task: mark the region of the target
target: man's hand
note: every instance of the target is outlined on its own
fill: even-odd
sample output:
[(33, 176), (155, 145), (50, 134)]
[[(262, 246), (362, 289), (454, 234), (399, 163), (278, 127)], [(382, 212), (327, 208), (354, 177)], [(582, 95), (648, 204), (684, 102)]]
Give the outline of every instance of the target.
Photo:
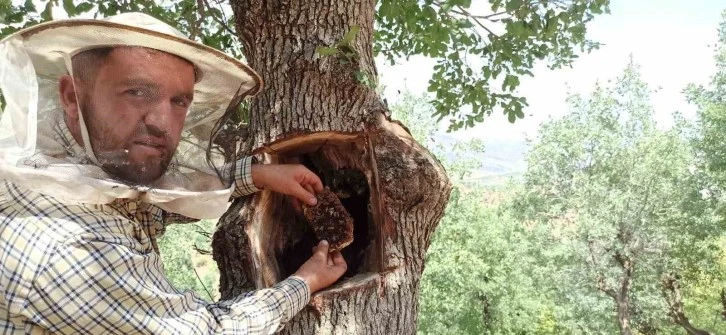
[(299, 164), (253, 164), (251, 168), (252, 179), (255, 187), (289, 195), (305, 204), (313, 206), (318, 202), (314, 194), (323, 190), (322, 182), (318, 176), (304, 166)]
[(343, 257), (340, 252), (329, 253), (329, 247), (328, 242), (323, 240), (314, 249), (313, 256), (302, 265), (294, 275), (303, 279), (309, 286), (311, 294), (329, 286), (339, 279), (344, 274), (347, 269), (347, 265)]

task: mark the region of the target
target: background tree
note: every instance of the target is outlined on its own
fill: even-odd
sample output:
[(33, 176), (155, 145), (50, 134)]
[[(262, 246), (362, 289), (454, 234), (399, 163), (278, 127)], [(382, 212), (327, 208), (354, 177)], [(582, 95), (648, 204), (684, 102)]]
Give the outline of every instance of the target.
[[(693, 206), (688, 209), (702, 214), (700, 219), (716, 223), (712, 225), (715, 234), (721, 233), (720, 238), (702, 246), (708, 250), (715, 250), (717, 261), (712, 262), (707, 259), (703, 262), (696, 259), (692, 261), (694, 268), (703, 268), (710, 269), (707, 275), (699, 275), (694, 280), (702, 285), (693, 293), (711, 296), (719, 294), (720, 298), (712, 304), (708, 310), (709, 315), (715, 310), (721, 311), (722, 321), (726, 320), (726, 266), (724, 262), (724, 247), (726, 240), (722, 234), (726, 229), (726, 135), (724, 128), (726, 124), (726, 13), (724, 11), (719, 29), (718, 41), (715, 47), (714, 58), (716, 62), (716, 71), (709, 86), (690, 85), (686, 91), (689, 100), (698, 107), (697, 113), (698, 123), (693, 135), (693, 142), (697, 155), (694, 182), (697, 186), (697, 193), (692, 194), (692, 198), (699, 200), (693, 202), (701, 206)], [(704, 287), (708, 289), (707, 293), (703, 292)]]
[[(598, 86), (590, 97), (572, 96), (569, 100), (572, 112), (563, 118), (544, 125), (529, 157), (523, 192), (517, 211), (545, 226), (551, 242), (547, 252), (560, 249), (557, 288), (560, 298), (567, 301), (611, 299), (615, 313), (608, 313), (606, 306), (595, 303), (577, 305), (584, 313), (615, 321), (621, 334), (631, 334), (635, 327), (642, 333), (654, 333), (665, 328), (663, 320), (668, 318), (693, 334), (706, 333), (689, 323), (688, 314), (677, 303), (678, 289), (675, 283), (692, 259), (696, 258), (717, 261), (712, 250), (696, 250), (684, 241), (718, 237), (712, 220), (703, 220), (702, 213), (690, 218), (687, 208), (694, 204), (689, 192), (694, 186), (691, 182), (693, 155), (682, 126), (678, 124), (668, 131), (659, 129), (653, 119), (653, 111), (649, 101), (650, 91), (640, 78), (638, 67), (631, 62), (614, 86)], [(590, 323), (593, 332), (605, 329), (606, 320)]]

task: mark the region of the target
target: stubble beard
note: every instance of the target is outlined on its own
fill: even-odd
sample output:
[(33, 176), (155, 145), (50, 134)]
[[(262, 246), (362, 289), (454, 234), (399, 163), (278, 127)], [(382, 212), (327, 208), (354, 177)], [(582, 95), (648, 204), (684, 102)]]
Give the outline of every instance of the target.
[(148, 185), (159, 179), (167, 171), (173, 155), (173, 150), (167, 150), (163, 157), (151, 159), (147, 161), (139, 162), (132, 162), (129, 156), (129, 147), (130, 139), (122, 139), (114, 138), (113, 126), (106, 123), (96, 118), (95, 107), (88, 99), (84, 99), (81, 112), (83, 113), (84, 118), (88, 131), (92, 148), (102, 170), (115, 179), (128, 183), (142, 185)]

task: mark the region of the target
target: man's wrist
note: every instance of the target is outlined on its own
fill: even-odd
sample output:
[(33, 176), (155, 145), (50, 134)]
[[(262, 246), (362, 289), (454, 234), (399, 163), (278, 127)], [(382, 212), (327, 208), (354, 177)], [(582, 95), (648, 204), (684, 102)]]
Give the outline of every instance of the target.
[(304, 278), (296, 274), (294, 274), (289, 277), (290, 278), (296, 279), (301, 281), (305, 284), (308, 289), (308, 291), (311, 291), (311, 287), (307, 280)]
[(262, 172), (261, 169), (264, 169), (263, 164), (260, 164), (256, 162), (251, 162), (250, 169), (251, 173), (250, 174), (250, 181), (254, 186), (256, 189), (261, 190), (265, 189), (265, 186), (263, 182)]
[(309, 275), (303, 274), (296, 272), (290, 277), (294, 277), (299, 279), (305, 283), (309, 290), (311, 294), (314, 293), (320, 289), (317, 284)]
[(308, 302), (313, 291), (311, 291), (309, 284), (302, 278), (296, 275), (292, 275), (285, 280), (277, 284), (278, 287), (282, 286), (283, 287), (292, 293), (293, 290), (296, 294), (290, 294), (290, 297), (293, 298), (293, 308), (298, 310), (302, 308)]
[(253, 157), (245, 157), (236, 162), (234, 174), (234, 179), (235, 189), (233, 193), (232, 197), (239, 197), (255, 193), (259, 190), (254, 183), (252, 176), (252, 169), (253, 163), (257, 160)]

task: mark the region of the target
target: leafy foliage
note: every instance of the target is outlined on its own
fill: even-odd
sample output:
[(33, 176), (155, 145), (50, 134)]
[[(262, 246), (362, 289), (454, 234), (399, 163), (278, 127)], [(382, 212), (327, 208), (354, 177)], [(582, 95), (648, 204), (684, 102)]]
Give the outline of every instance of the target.
[[(434, 94), (432, 115), (438, 119), (449, 118), (451, 130), (474, 126), (497, 109), (507, 114), (511, 122), (524, 117), (523, 109), (527, 106), (526, 99), (516, 94), (522, 76), (529, 76), (536, 61), (544, 60), (553, 68), (570, 65), (577, 57), (577, 51), (589, 51), (599, 45), (585, 38), (586, 26), (595, 16), (608, 11), (609, 0), (491, 0), (473, 4), (471, 0), (379, 0), (377, 7), (374, 51), (390, 61), (415, 55), (431, 57), (437, 61), (428, 89)], [(38, 8), (32, 0), (14, 6), (7, 0), (0, 0), (0, 39), (21, 28), (53, 19), (53, 11), (61, 9), (69, 17), (104, 17), (130, 11), (140, 11), (154, 16), (175, 27), (191, 38), (241, 58), (243, 54), (234, 27), (234, 19), (227, 3), (219, 0), (166, 0), (162, 1), (140, 0), (113, 2), (94, 0), (41, 0)], [(349, 58), (355, 51), (348, 47), (345, 38), (337, 46), (319, 46), (317, 50), (320, 55), (343, 55)], [(363, 72), (356, 74), (360, 83), (374, 88), (376, 84), (372, 75)], [(350, 39), (358, 32), (351, 27)]]
[[(19, 29), (54, 19), (52, 15), (53, 11), (61, 9), (69, 17), (85, 17), (102, 18), (126, 12), (143, 12), (153, 16), (175, 27), (190, 38), (238, 57), (242, 57), (240, 46), (237, 35), (234, 29), (234, 21), (225, 3), (214, 0), (205, 0), (199, 1), (189, 0), (171, 1), (167, 0), (161, 1), (140, 0), (128, 1), (113, 1), (87, 0), (83, 1), (73, 0), (41, 0), (43, 7), (37, 8), (32, 0), (27, 0), (21, 5), (4, 7), (9, 10), (0, 12), (0, 31), (0, 40)], [(0, 10), (3, 6), (0, 2)]]
[(455, 185), (444, 217), (435, 233), (425, 261), (427, 266), (422, 279), (419, 330), (420, 334), (481, 334), (487, 332), (504, 334), (519, 333), (525, 330), (533, 330), (539, 325), (540, 315), (533, 279), (524, 274), (528, 258), (529, 244), (524, 237), (525, 231), (506, 213), (502, 213), (485, 199), (496, 196), (497, 192), (491, 192), (480, 189), (469, 189), (463, 184), (463, 180), (469, 172), (478, 168), (478, 162), (462, 158), (466, 152), (484, 153), (484, 144), (479, 140), (457, 142), (450, 147), (441, 147), (435, 140), (436, 122), (427, 117), (432, 110), (432, 106), (426, 102), (425, 95), (416, 96), (404, 90), (397, 102), (391, 106), (392, 117), (407, 125), (410, 132), (415, 139), (429, 148), (441, 161)]
[[(472, 0), (420, 0), (380, 0), (376, 16), (378, 25), (376, 29), (375, 50), (393, 63), (398, 58), (407, 58), (413, 55), (422, 55), (434, 58), (437, 62), (428, 90), (436, 95), (431, 102), (439, 119), (450, 117), (450, 129), (473, 126), (498, 108), (508, 115), (510, 122), (524, 117), (523, 108), (527, 106), (526, 99), (515, 94), (522, 76), (532, 76), (531, 70), (537, 60), (547, 60), (552, 68), (570, 65), (577, 56), (577, 50), (588, 51), (597, 47), (597, 43), (585, 40), (586, 24), (597, 15), (608, 11), (609, 0), (541, 1), (517, 0), (489, 0), (486, 5), (473, 7)], [(471, 106), (471, 112), (467, 112), (462, 106)]]
[[(637, 66), (631, 63), (614, 87), (598, 87), (590, 97), (572, 96), (569, 100), (572, 114), (543, 126), (538, 143), (534, 147), (528, 163), (524, 192), (515, 209), (525, 218), (545, 226), (550, 241), (549, 250), (559, 250), (555, 275), (559, 280), (555, 288), (561, 301), (593, 301), (579, 306), (578, 310), (597, 317), (601, 320), (583, 326), (595, 332), (615, 323), (615, 315), (598, 301), (609, 301), (627, 309), (627, 317), (632, 328), (668, 330), (669, 309), (662, 297), (661, 276), (692, 270), (683, 265), (693, 258), (715, 262), (717, 257), (712, 248), (694, 249), (692, 244), (697, 241), (705, 246), (719, 238), (714, 220), (703, 219), (704, 213), (696, 213), (685, 210), (701, 200), (688, 196), (694, 187), (691, 166), (694, 156), (682, 128), (678, 126), (668, 131), (657, 129), (649, 101), (650, 91), (640, 78)], [(562, 314), (564, 319), (580, 320), (579, 316), (570, 311)], [(623, 290), (631, 301), (625, 302), (615, 299)]]
[(485, 145), (481, 139), (474, 138), (464, 141), (457, 141), (449, 146), (437, 143), (434, 135), (438, 130), (436, 121), (426, 116), (433, 112), (433, 108), (427, 101), (426, 94), (414, 95), (408, 91), (403, 91), (396, 103), (390, 106), (392, 117), (405, 125), (416, 141), (429, 149), (439, 160), (447, 171), (451, 180), (461, 182), (473, 172), (481, 167), (481, 162), (466, 156), (466, 152), (476, 155), (483, 155), (485, 151)]
[[(700, 154), (700, 162), (706, 175), (703, 176), (706, 181), (707, 194), (709, 199), (723, 203), (726, 197), (724, 191), (726, 187), (726, 135), (724, 131), (726, 124), (726, 12), (724, 12), (719, 34), (719, 41), (716, 47), (715, 56), (717, 71), (712, 80), (710, 87), (690, 85), (686, 91), (690, 101), (698, 106), (699, 126), (694, 144), (698, 149)], [(722, 207), (720, 214), (725, 214)]]
[(206, 251), (211, 250), (211, 241), (209, 237), (215, 225), (212, 221), (205, 220), (195, 224), (172, 225), (168, 227), (166, 232), (159, 241), (159, 248), (163, 260), (165, 273), (177, 289), (190, 290), (195, 292), (201, 297), (210, 301), (218, 299), (219, 295), (218, 285), (219, 281), (219, 273), (216, 265), (212, 259), (211, 255), (201, 253), (197, 250)]
[[(427, 266), (422, 279), (419, 334), (610, 334), (618, 332), (614, 299), (604, 292), (609, 289), (618, 289), (627, 273), (619, 260), (628, 259), (634, 263), (627, 294), (630, 299), (626, 317), (636, 333), (681, 334), (684, 328), (676, 324), (664, 296), (663, 275), (677, 273), (682, 289), (684, 312), (694, 326), (719, 334), (726, 332), (719, 295), (726, 279), (726, 239), (718, 210), (724, 203), (702, 197), (703, 185), (713, 184), (700, 171), (698, 147), (689, 139), (695, 129), (677, 116), (676, 126), (664, 131), (656, 126), (649, 100), (651, 92), (641, 79), (637, 65), (631, 63), (614, 85), (599, 86), (588, 96), (570, 96), (570, 114), (544, 125), (530, 155), (524, 184), (497, 189), (468, 188), (457, 182), (444, 218), (434, 235), (426, 260)], [(417, 124), (421, 118), (403, 116), (413, 124), (412, 132), (420, 139), (431, 135)], [(425, 113), (425, 103), (421, 109), (405, 108), (411, 113)]]
[(457, 188), (452, 195), (445, 216), (435, 234), (426, 258), (427, 266), (422, 279), (419, 330), (419, 334), (513, 334), (554, 333), (559, 329), (550, 313), (552, 306), (539, 286), (536, 261), (533, 255), (535, 246), (528, 231), (507, 211), (502, 211), (487, 201), (497, 197), (500, 192), (488, 190), (464, 190)]

